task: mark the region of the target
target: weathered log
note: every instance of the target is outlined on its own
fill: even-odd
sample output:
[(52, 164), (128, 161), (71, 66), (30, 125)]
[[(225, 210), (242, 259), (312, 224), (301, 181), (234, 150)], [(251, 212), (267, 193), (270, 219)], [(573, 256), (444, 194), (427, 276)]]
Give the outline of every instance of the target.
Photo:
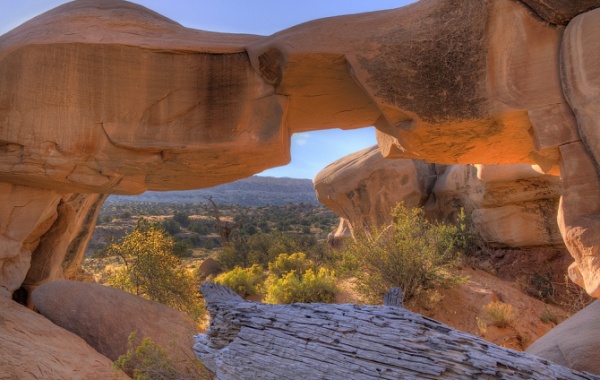
[(349, 304), (308, 304), (272, 305), (245, 301), (230, 289), (207, 282), (202, 289), (211, 318), (210, 326), (206, 334), (197, 335), (194, 350), (208, 369), (215, 373), (217, 379), (418, 379), (596, 379), (600, 377), (575, 371), (532, 355), (500, 347), (400, 307), (360, 306)]

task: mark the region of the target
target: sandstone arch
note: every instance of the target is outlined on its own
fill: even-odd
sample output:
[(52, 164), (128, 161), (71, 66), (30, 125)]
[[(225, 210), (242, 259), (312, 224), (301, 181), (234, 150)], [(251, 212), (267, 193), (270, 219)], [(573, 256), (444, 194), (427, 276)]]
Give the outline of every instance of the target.
[[(267, 37), (213, 33), (188, 29), (140, 6), (117, 0), (97, 1), (83, 0), (57, 7), (0, 37), (0, 181), (12, 186), (24, 186), (45, 192), (52, 211), (39, 217), (28, 233), (14, 233), (24, 227), (10, 227), (10, 211), (4, 212), (0, 255), (5, 273), (9, 259), (19, 263), (3, 289), (10, 294), (27, 274), (28, 259), (21, 255), (28, 235), (35, 241), (49, 233), (57, 196), (76, 193), (136, 194), (144, 191), (206, 187), (240, 178), (289, 161), (289, 136), (294, 132), (337, 127), (354, 128), (375, 124), (380, 148), (386, 157), (422, 158), (430, 162), (494, 164), (537, 163), (545, 172), (561, 172), (565, 184), (559, 219), (562, 233), (575, 260), (571, 275), (594, 296), (600, 296), (600, 268), (597, 233), (600, 211), (597, 121), (599, 74), (597, 66), (600, 36), (598, 1), (588, 0), (572, 5), (557, 1), (467, 0), (422, 0), (410, 6), (384, 11), (312, 21)], [(8, 190), (1, 195), (9, 205), (14, 203)]]

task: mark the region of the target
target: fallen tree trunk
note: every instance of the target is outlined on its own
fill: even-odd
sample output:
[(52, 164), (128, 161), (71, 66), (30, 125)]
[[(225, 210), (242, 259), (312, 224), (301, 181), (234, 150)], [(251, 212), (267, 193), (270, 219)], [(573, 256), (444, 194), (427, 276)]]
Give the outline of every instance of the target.
[(600, 379), (600, 377), (575, 371), (532, 355), (503, 348), (402, 308), (393, 306), (360, 306), (349, 304), (307, 304), (275, 305), (247, 302), (227, 288), (207, 282), (202, 289), (211, 318), (210, 327), (205, 335), (197, 335), (194, 349), (200, 359), (220, 380), (235, 379), (448, 379)]

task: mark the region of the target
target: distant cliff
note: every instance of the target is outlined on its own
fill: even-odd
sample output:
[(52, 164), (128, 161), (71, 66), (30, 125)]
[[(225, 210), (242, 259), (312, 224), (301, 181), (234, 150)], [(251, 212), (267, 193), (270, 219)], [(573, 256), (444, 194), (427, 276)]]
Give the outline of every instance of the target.
[(137, 196), (129, 196), (113, 195), (108, 198), (107, 203), (114, 202), (147, 202), (170, 203), (204, 203), (210, 196), (218, 204), (235, 204), (247, 207), (273, 205), (284, 205), (288, 203), (318, 203), (313, 186), (312, 180), (308, 179), (284, 178), (254, 176), (248, 178), (210, 188), (197, 190), (161, 192), (149, 191)]

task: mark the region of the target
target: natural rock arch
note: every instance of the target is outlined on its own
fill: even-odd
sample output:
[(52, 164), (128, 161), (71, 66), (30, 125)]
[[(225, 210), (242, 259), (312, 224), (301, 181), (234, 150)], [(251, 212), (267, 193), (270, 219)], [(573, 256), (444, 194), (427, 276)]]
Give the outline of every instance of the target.
[[(562, 235), (575, 260), (570, 273), (592, 295), (600, 297), (599, 220), (600, 216), (599, 141), (597, 128), (600, 76), (596, 63), (600, 53), (600, 13), (597, 0), (576, 3), (499, 0), (424, 0), (399, 9), (316, 20), (267, 37), (213, 33), (188, 29), (149, 10), (128, 2), (82, 0), (58, 7), (0, 37), (0, 181), (4, 182), (0, 243), (0, 287), (9, 295), (28, 277), (32, 285), (62, 276), (62, 269), (48, 277), (28, 275), (28, 267), (39, 267), (39, 258), (30, 256), (43, 241), (45, 246), (74, 235), (54, 233), (67, 214), (73, 219), (89, 220), (87, 208), (76, 208), (70, 213), (58, 208), (78, 193), (101, 194), (107, 193), (134, 194), (149, 190), (167, 190), (206, 187), (244, 177), (289, 161), (289, 138), (293, 132), (340, 127), (351, 129), (375, 124), (380, 148), (386, 157), (417, 158), (444, 164), (467, 163), (490, 164), (536, 163), (548, 172), (560, 170), (564, 185), (559, 218)], [(41, 192), (46, 203), (38, 205), (29, 198), (19, 204), (16, 187), (27, 193)], [(50, 252), (54, 269), (65, 251), (57, 247)], [(23, 215), (23, 223), (14, 223), (14, 215)], [(70, 228), (89, 230), (94, 223)]]

